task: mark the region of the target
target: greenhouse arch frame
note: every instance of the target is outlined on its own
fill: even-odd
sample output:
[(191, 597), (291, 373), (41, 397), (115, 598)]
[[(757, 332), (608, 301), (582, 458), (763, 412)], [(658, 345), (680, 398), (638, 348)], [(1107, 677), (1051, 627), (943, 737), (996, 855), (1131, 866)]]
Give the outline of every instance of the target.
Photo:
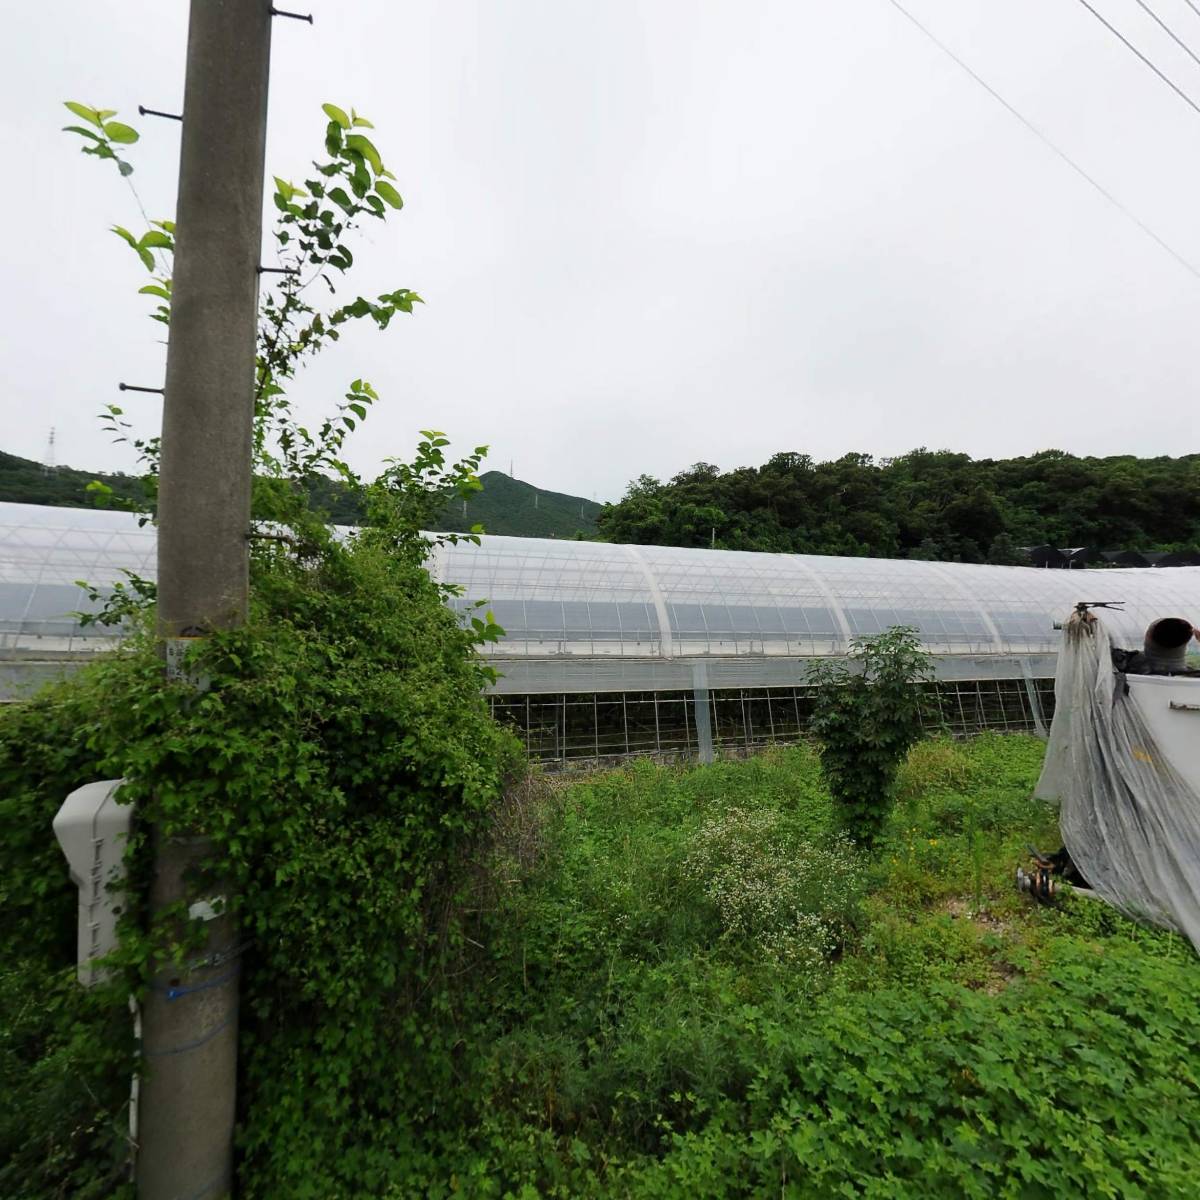
[[(515, 725), (533, 756), (556, 762), (651, 753), (706, 757), (800, 736), (810, 701), (806, 678), (813, 659), (845, 656), (853, 640), (898, 625), (912, 626), (933, 659), (943, 718), (952, 729), (998, 728), (1044, 731), (1050, 712), (1060, 625), (1078, 601), (1121, 601), (1107, 621), (1116, 643), (1139, 647), (1146, 625), (1165, 614), (1200, 622), (1200, 567), (1059, 570), (952, 563), (746, 552), (485, 535), (478, 546), (467, 539), (433, 548), (427, 565), (434, 579), (457, 589), (449, 604), (464, 616), (483, 600), (506, 634), (483, 650), (499, 676), (488, 696), (495, 714)], [(0, 695), (11, 699), (113, 644), (110, 631), (80, 625), (75, 613), (91, 606), (80, 579), (104, 591), (129, 572), (154, 579), (155, 530), (129, 513), (10, 504), (0, 504)]]

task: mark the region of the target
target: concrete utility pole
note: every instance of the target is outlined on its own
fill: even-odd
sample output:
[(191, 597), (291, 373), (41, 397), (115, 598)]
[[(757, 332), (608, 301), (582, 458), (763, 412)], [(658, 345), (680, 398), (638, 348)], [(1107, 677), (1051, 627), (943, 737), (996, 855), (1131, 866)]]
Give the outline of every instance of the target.
[[(158, 631), (165, 644), (168, 673), (179, 672), (179, 655), (195, 638), (245, 622), (248, 603), (248, 560), (257, 315), (272, 0), (191, 0), (177, 214), (176, 243), (161, 445), (158, 552)], [(221, 1197), (232, 1189), (232, 1139), (235, 1115), (238, 993), (237, 928), (229, 915), (212, 915), (217, 896), (201, 892), (190, 870), (207, 856), (209, 846), (202, 828), (189, 838), (154, 837), (154, 871), (150, 899), (153, 912), (183, 899), (194, 915), (207, 916), (207, 944), (185, 970), (165, 964), (157, 971), (142, 1017), (144, 1074), (140, 1088), (137, 1187), (142, 1200)]]

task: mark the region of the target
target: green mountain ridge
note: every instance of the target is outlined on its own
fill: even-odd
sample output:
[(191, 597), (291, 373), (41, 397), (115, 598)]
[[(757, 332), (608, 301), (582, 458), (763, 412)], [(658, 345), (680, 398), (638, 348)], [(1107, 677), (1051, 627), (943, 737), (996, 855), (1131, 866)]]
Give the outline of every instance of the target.
[(91, 472), (65, 466), (47, 467), (35, 461), (0, 452), (0, 501), (61, 507), (94, 508), (86, 487), (95, 480), (105, 483), (121, 498), (140, 501), (144, 496), (140, 482), (136, 477), (118, 473)]
[(455, 501), (448, 506), (441, 521), (432, 525), (435, 531), (463, 532), (480, 523), (488, 533), (525, 537), (571, 538), (580, 533), (587, 538), (595, 537), (597, 526), (596, 519), (603, 505), (577, 496), (545, 490), (496, 470), (480, 475), (484, 489), (465, 501)]
[[(495, 470), (480, 475), (484, 490), (463, 501), (450, 502), (439, 521), (430, 524), (434, 531), (466, 532), (479, 523), (486, 532), (499, 535), (554, 538), (595, 537), (601, 504), (576, 496), (545, 490)], [(87, 485), (97, 480), (112, 488), (117, 498), (142, 502), (142, 485), (136, 477), (118, 473), (97, 473), (65, 466), (50, 467), (0, 451), (0, 501), (63, 507), (92, 508)], [(314, 486), (314, 499), (337, 524), (356, 524), (360, 515), (351, 497), (333, 479)]]

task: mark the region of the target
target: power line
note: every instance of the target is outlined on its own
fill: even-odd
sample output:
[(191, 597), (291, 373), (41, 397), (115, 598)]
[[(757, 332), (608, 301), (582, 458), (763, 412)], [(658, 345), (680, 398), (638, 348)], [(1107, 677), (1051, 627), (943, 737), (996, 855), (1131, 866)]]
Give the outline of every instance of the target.
[(1135, 0), (1139, 7), (1143, 9), (1192, 60), (1200, 66), (1200, 58), (1173, 30), (1144, 0)]
[(1194, 277), (1200, 280), (1200, 270), (1185, 258), (1128, 208), (1010, 103), (938, 38), (897, 0), (888, 1), (896, 9), (1041, 142), (1089, 184), (1105, 199)]
[(1122, 34), (1086, 0), (1078, 1), (1128, 49), (1168, 86), (1193, 110), (1200, 116), (1200, 106)]
[(1184, 0), (1192, 10), (1194, 12), (1200, 17), (1200, 10), (1194, 2), (1194, 0)]

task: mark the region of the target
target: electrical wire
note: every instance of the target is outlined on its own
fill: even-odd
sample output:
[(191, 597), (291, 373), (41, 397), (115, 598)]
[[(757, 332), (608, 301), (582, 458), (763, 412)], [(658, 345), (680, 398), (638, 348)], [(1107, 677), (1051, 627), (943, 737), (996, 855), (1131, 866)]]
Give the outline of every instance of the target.
[(1183, 100), (1190, 108), (1200, 115), (1200, 106), (1133, 44), (1086, 0), (1077, 1), (1103, 25), (1128, 49)]
[(1195, 0), (1184, 0), (1192, 10), (1194, 12), (1200, 17), (1200, 9), (1194, 1)]
[(923, 24), (897, 0), (887, 0), (897, 10), (1041, 142), (1097, 191), (1107, 201), (1194, 277), (1200, 280), (1200, 270), (1185, 258), (1128, 208), (1009, 102)]
[(1171, 28), (1144, 0), (1134, 0), (1141, 7), (1193, 61), (1200, 65), (1200, 58)]

